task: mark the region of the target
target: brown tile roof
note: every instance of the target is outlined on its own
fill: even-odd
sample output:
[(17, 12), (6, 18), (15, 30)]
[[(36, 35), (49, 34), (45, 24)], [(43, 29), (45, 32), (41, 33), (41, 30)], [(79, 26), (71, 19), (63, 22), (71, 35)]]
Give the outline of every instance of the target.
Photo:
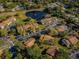
[(73, 36), (71, 35), (67, 37), (67, 40), (72, 44), (76, 44), (78, 42), (78, 38), (77, 40), (76, 36)]
[(41, 35), (40, 39), (43, 43), (45, 40), (49, 40), (54, 39), (52, 36), (48, 35)]
[(38, 28), (38, 24), (36, 23), (30, 23), (28, 24), (24, 27), (28, 26), (26, 27), (34, 28)]
[(59, 26), (57, 29), (58, 32), (65, 32), (63, 31), (67, 30), (67, 26)]
[(47, 54), (51, 56), (55, 56), (57, 54), (58, 50), (59, 49), (55, 46), (50, 47), (47, 51)]
[(33, 46), (35, 42), (35, 39), (34, 38), (30, 38), (24, 42), (25, 47), (28, 48)]
[(11, 23), (16, 21), (17, 20), (13, 17), (10, 17), (0, 23), (0, 28), (4, 27), (3, 28), (6, 26), (11, 24)]
[(20, 25), (19, 26), (17, 25), (18, 30), (19, 29), (28, 30), (29, 28), (33, 29), (38, 28), (38, 24), (36, 23), (28, 23), (30, 24)]

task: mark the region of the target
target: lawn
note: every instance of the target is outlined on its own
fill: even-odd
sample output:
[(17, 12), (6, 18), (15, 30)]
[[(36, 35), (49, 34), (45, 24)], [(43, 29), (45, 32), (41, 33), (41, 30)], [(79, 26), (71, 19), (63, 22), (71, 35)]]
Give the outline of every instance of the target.
[(0, 45), (1, 47), (4, 43), (4, 41), (2, 40), (0, 40)]
[(57, 39), (55, 39), (53, 43), (54, 43), (54, 45), (58, 47), (63, 49), (63, 50), (67, 52), (69, 50), (68, 47), (61, 46), (58, 42), (60, 41)]
[[(27, 11), (23, 10), (19, 10), (21, 11), (10, 12), (6, 12), (0, 13), (0, 17), (1, 19), (5, 17), (3, 16), (7, 17), (8, 16), (12, 16), (18, 15), (19, 18), (20, 16), (21, 19), (25, 19), (26, 18), (25, 13)], [(17, 17), (17, 16), (16, 16), (16, 17)]]

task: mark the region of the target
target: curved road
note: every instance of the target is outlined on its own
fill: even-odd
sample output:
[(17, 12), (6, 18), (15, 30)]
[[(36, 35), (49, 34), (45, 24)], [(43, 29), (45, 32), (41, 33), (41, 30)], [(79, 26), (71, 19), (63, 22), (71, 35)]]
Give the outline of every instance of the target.
[(0, 13), (0, 16), (5, 16), (8, 15), (6, 16), (10, 15), (8, 16), (14, 15), (20, 12), (27, 13), (25, 12), (36, 11), (41, 11), (45, 9), (43, 8), (39, 8), (41, 9), (37, 9), (25, 10), (18, 11), (10, 12), (6, 12)]

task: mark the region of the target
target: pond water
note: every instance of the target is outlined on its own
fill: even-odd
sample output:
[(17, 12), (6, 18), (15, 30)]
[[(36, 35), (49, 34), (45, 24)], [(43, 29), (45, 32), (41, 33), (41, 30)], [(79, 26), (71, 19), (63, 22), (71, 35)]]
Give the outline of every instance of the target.
[(27, 12), (26, 15), (27, 16), (35, 19), (39, 21), (40, 20), (45, 17), (46, 13), (41, 11), (29, 11), (31, 12)]

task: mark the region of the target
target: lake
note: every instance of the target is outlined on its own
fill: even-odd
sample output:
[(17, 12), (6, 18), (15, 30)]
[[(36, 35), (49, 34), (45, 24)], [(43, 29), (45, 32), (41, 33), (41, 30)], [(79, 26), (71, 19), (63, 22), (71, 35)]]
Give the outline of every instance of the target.
[(26, 15), (26, 16), (30, 17), (39, 21), (46, 16), (46, 13), (42, 11), (29, 11), (31, 12), (27, 12)]

